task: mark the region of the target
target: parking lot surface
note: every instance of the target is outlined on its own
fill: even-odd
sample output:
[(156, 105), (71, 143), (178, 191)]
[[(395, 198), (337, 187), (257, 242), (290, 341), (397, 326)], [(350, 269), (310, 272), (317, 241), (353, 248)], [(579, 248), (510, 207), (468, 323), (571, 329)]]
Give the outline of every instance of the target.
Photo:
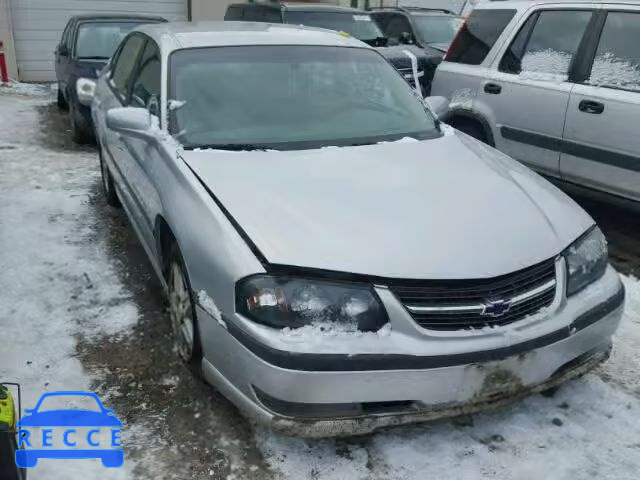
[(122, 469), (105, 471), (98, 461), (57, 462), (44, 460), (28, 474), (30, 479), (73, 478), (172, 479), (233, 478), (354, 479), (492, 478), (497, 479), (635, 479), (640, 468), (640, 297), (640, 228), (637, 212), (575, 195), (600, 224), (609, 239), (611, 260), (623, 274), (628, 297), (625, 315), (611, 360), (595, 372), (560, 388), (554, 396), (536, 396), (496, 412), (388, 431), (353, 439), (312, 441), (281, 436), (251, 425), (217, 392), (192, 375), (171, 349), (170, 328), (161, 289), (124, 213), (106, 206), (102, 195), (96, 148), (76, 146), (70, 140), (67, 116), (56, 109), (52, 90), (46, 86), (0, 89), (0, 207), (0, 330), (6, 343), (0, 348), (0, 380), (21, 382), (24, 392), (23, 404), (29, 409), (43, 392), (58, 390), (93, 390), (124, 423), (125, 464)]

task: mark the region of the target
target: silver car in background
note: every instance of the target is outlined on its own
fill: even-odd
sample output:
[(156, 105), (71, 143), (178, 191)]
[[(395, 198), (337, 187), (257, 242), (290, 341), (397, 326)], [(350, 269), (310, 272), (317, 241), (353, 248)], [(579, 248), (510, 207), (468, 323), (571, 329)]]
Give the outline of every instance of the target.
[(537, 0), (532, 2), (512, 1), (482, 3), (471, 13), (435, 74), (432, 95), (446, 96), (452, 103), (451, 122), (454, 126), (491, 145), (540, 172), (553, 178), (640, 203), (640, 137), (637, 124), (640, 117), (640, 54), (637, 47), (640, 36), (640, 4), (631, 2), (569, 1)]
[(386, 60), (372, 48), (344, 34), (295, 26), (226, 22), (143, 26), (126, 37), (96, 85), (93, 106), (106, 199), (124, 208), (168, 294), (176, 351), (248, 416), (284, 432), (309, 436), (352, 435), (390, 426), (473, 412), (556, 386), (606, 360), (622, 314), (624, 291), (616, 271), (608, 265), (606, 242), (593, 220), (571, 200), (542, 178), (501, 153), (441, 123)]

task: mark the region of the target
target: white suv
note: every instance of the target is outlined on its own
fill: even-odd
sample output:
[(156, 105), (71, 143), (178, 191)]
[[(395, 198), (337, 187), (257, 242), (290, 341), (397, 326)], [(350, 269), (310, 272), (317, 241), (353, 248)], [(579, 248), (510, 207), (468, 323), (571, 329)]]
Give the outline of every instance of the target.
[(640, 48), (640, 2), (553, 2), (541, 0), (532, 2), (512, 1), (485, 3), (473, 11), (459, 32), (434, 78), (432, 95), (449, 97), (452, 108), (451, 123), (457, 128), (492, 145), (546, 175), (640, 202)]

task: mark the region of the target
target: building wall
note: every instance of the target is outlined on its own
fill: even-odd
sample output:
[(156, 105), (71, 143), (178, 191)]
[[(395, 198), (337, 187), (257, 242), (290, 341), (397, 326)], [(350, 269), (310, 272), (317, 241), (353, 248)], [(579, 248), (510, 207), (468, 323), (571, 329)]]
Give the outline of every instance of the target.
[(2, 41), (4, 45), (5, 55), (9, 77), (13, 79), (17, 79), (18, 75), (15, 53), (11, 23), (11, 14), (10, 7), (7, 0), (0, 0), (0, 41)]

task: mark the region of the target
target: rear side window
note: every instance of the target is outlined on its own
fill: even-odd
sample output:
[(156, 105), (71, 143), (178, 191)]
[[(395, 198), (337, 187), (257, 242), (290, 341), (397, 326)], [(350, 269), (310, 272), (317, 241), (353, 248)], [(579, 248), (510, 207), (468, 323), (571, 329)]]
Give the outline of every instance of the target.
[(506, 27), (515, 15), (516, 11), (511, 9), (492, 9), (488, 10), (474, 10), (461, 28), (449, 49), (446, 56), (446, 61), (474, 65), (478, 65), (482, 63), (493, 46)]
[(605, 87), (626, 89), (640, 92), (640, 51), (637, 46), (640, 35), (640, 13), (609, 12), (607, 16), (596, 53), (588, 83)]
[(545, 74), (538, 79), (545, 80), (549, 75), (560, 81), (566, 81), (571, 64), (580, 44), (592, 15), (592, 11), (569, 11), (549, 10), (532, 15), (518, 33), (502, 59), (499, 68), (502, 72), (517, 74), (524, 73), (531, 74), (537, 78), (538, 74)]

